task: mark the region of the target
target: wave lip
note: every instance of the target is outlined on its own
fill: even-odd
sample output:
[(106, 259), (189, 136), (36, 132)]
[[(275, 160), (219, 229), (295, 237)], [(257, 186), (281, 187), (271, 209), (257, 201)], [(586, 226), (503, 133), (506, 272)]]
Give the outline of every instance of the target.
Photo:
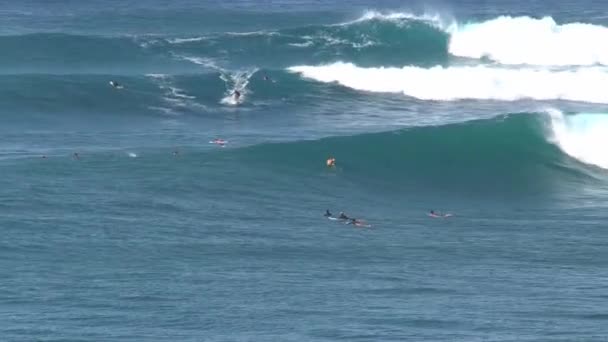
[(576, 159), (584, 163), (597, 166), (608, 170), (608, 155), (605, 150), (608, 145), (608, 113), (579, 113), (575, 115), (566, 115), (560, 111), (555, 109), (548, 109), (546, 112), (550, 119), (549, 123), (550, 133), (549, 141), (558, 146), (563, 152)]
[(405, 12), (388, 12), (384, 13), (379, 11), (370, 10), (365, 12), (361, 17), (351, 21), (339, 24), (337, 25), (350, 25), (367, 21), (388, 21), (392, 22), (409, 21), (419, 21), (428, 23), (437, 28), (442, 28), (447, 30), (451, 25), (438, 14), (430, 14), (426, 13), (421, 15)]
[(450, 29), (451, 36), (449, 46), (449, 53), (455, 56), (474, 58), (488, 58), (499, 63), (517, 65), (521, 64), (561, 66), (574, 65), (608, 65), (608, 48), (605, 43), (608, 39), (608, 27), (582, 23), (557, 24), (553, 18), (549, 17), (538, 19), (527, 17), (516, 17), (502, 16), (485, 22), (457, 25)]
[(564, 100), (595, 103), (608, 103), (608, 67), (590, 67), (558, 71), (534, 68), (509, 68), (490, 66), (464, 66), (423, 68), (412, 66), (397, 68), (363, 68), (350, 63), (338, 62), (333, 64), (317, 66), (298, 66), (288, 67), (289, 71), (301, 74), (303, 77), (326, 83), (334, 82), (353, 89), (372, 92), (398, 93), (424, 100), (450, 101), (467, 99), (513, 101), (523, 99), (546, 100)]

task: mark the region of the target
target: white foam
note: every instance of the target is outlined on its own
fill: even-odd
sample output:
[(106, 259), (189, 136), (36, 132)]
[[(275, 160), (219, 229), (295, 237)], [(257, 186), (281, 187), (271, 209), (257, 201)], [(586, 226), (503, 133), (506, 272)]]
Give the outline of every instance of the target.
[(253, 31), (249, 32), (225, 32), (224, 34), (232, 36), (275, 36), (280, 35), (280, 33), (273, 31)]
[(196, 97), (184, 94), (184, 90), (181, 89), (176, 87), (170, 87), (172, 86), (168, 87), (172, 96), (177, 98), (188, 99), (195, 99)]
[(549, 140), (556, 145), (564, 152), (574, 158), (582, 162), (608, 169), (608, 153), (606, 153), (606, 146), (608, 146), (608, 114), (590, 113), (581, 113), (574, 115), (565, 115), (557, 109), (548, 109), (547, 113), (550, 119), (550, 135)]
[(313, 42), (311, 41), (305, 41), (307, 42), (299, 43), (289, 43), (288, 45), (295, 47), (300, 47), (300, 48), (312, 46), (313, 44)]
[(181, 44), (193, 42), (198, 42), (203, 40), (207, 38), (203, 37), (193, 37), (191, 38), (176, 38), (168, 39), (167, 41), (171, 44)]
[(151, 73), (149, 74), (144, 75), (151, 78), (159, 79), (163, 79), (169, 76), (165, 74), (157, 74)]
[(360, 17), (351, 21), (339, 24), (337, 25), (349, 25), (362, 22), (375, 20), (378, 21), (383, 21), (398, 22), (410, 20), (415, 21), (421, 21), (426, 22), (435, 27), (448, 29), (446, 28), (452, 25), (438, 14), (427, 13), (419, 15), (408, 12), (383, 12), (371, 10), (366, 12)]
[(335, 82), (353, 89), (372, 92), (401, 93), (418, 99), (447, 101), (465, 99), (499, 100), (510, 101), (522, 99), (551, 100), (557, 99), (595, 103), (608, 103), (608, 67), (589, 67), (555, 71), (541, 68), (509, 68), (493, 66), (464, 66), (423, 68), (411, 66), (400, 68), (362, 68), (350, 63), (337, 62), (333, 64), (318, 66), (296, 66), (288, 68), (289, 71), (296, 72), (307, 78), (326, 83)]
[(184, 56), (175, 54), (174, 56), (179, 59), (185, 60), (195, 64), (199, 65), (213, 69), (220, 69), (214, 60), (210, 58), (191, 56)]
[(185, 90), (177, 87), (173, 84), (172, 77), (168, 75), (162, 74), (148, 74), (145, 76), (152, 78), (159, 88), (164, 91), (164, 95), (162, 99), (173, 106), (182, 107), (205, 107), (194, 101), (197, 97), (190, 95), (186, 94)]
[(137, 158), (138, 156), (137, 154), (132, 152), (128, 152), (127, 155), (131, 158)]
[(551, 65), (557, 66), (574, 65), (592, 65), (597, 64), (608, 65), (608, 27), (582, 23), (557, 24), (553, 18), (549, 17), (538, 19), (527, 17), (514, 17), (502, 16), (488, 21), (454, 26), (448, 30), (451, 35), (449, 46), (449, 51), (452, 55), (473, 58), (487, 57), (500, 63), (510, 64)]

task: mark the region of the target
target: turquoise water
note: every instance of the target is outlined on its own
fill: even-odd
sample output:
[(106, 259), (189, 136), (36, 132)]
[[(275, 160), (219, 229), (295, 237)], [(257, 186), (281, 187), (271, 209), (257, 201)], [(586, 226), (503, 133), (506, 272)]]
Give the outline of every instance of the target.
[[(0, 341), (605, 341), (608, 335), (607, 253), (608, 159), (604, 157), (608, 130), (608, 97), (601, 90), (608, 85), (608, 58), (600, 44), (608, 35), (607, 7), (599, 3), (559, 1), (559, 7), (537, 2), (487, 2), (465, 1), (411, 6), (395, 1), (353, 3), (237, 1), (233, 3), (180, 1), (174, 3), (27, 1), (0, 9), (4, 24), (0, 30), (0, 171)], [(367, 221), (371, 228), (356, 227), (322, 217), (326, 209)], [(454, 214), (447, 218), (429, 218), (429, 210)], [(224, 147), (208, 143), (217, 137), (228, 141)], [(336, 168), (325, 167), (328, 157), (336, 157)], [(231, 95), (236, 89), (243, 95), (237, 105)], [(113, 89), (108, 81), (118, 81), (125, 88)]]

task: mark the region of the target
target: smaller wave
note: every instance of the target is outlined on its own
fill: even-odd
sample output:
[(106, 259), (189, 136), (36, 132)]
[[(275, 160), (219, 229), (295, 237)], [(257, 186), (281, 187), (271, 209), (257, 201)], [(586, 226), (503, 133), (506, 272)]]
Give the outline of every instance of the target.
[(604, 67), (590, 67), (558, 71), (534, 68), (510, 68), (487, 66), (466, 66), (422, 68), (413, 66), (398, 68), (363, 68), (350, 63), (339, 62), (332, 64), (317, 66), (296, 66), (288, 68), (289, 71), (298, 73), (307, 78), (326, 83), (336, 82), (342, 85), (353, 89), (372, 92), (401, 93), (418, 99), (447, 101), (470, 99), (512, 101), (523, 99), (548, 100), (564, 100), (597, 103), (608, 103), (608, 69)]
[(581, 113), (574, 115), (567, 115), (556, 109), (547, 109), (546, 112), (550, 120), (549, 125), (550, 131), (549, 140), (560, 148), (563, 152), (576, 159), (584, 163), (597, 166), (608, 170), (608, 155), (605, 147), (608, 146), (608, 113)]
[(549, 17), (538, 19), (527, 17), (516, 17), (502, 16), (485, 22), (456, 25), (448, 30), (451, 34), (449, 46), (449, 51), (452, 55), (479, 59), (485, 57), (503, 64), (519, 64), (560, 66), (573, 65), (608, 65), (608, 50), (604, 42), (608, 41), (608, 27), (582, 23), (557, 24), (553, 18)]

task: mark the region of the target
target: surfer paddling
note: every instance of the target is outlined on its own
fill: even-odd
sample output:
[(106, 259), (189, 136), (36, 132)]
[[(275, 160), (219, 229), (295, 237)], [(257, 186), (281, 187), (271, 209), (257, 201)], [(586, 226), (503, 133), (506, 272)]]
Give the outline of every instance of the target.
[(350, 224), (359, 227), (371, 227), (371, 225), (367, 224), (362, 220), (356, 219), (357, 218), (352, 218), (345, 224)]
[(452, 216), (452, 214), (444, 214), (437, 212), (433, 210), (430, 210), (429, 214), (428, 212), (428, 216), (435, 218), (444, 218)]

